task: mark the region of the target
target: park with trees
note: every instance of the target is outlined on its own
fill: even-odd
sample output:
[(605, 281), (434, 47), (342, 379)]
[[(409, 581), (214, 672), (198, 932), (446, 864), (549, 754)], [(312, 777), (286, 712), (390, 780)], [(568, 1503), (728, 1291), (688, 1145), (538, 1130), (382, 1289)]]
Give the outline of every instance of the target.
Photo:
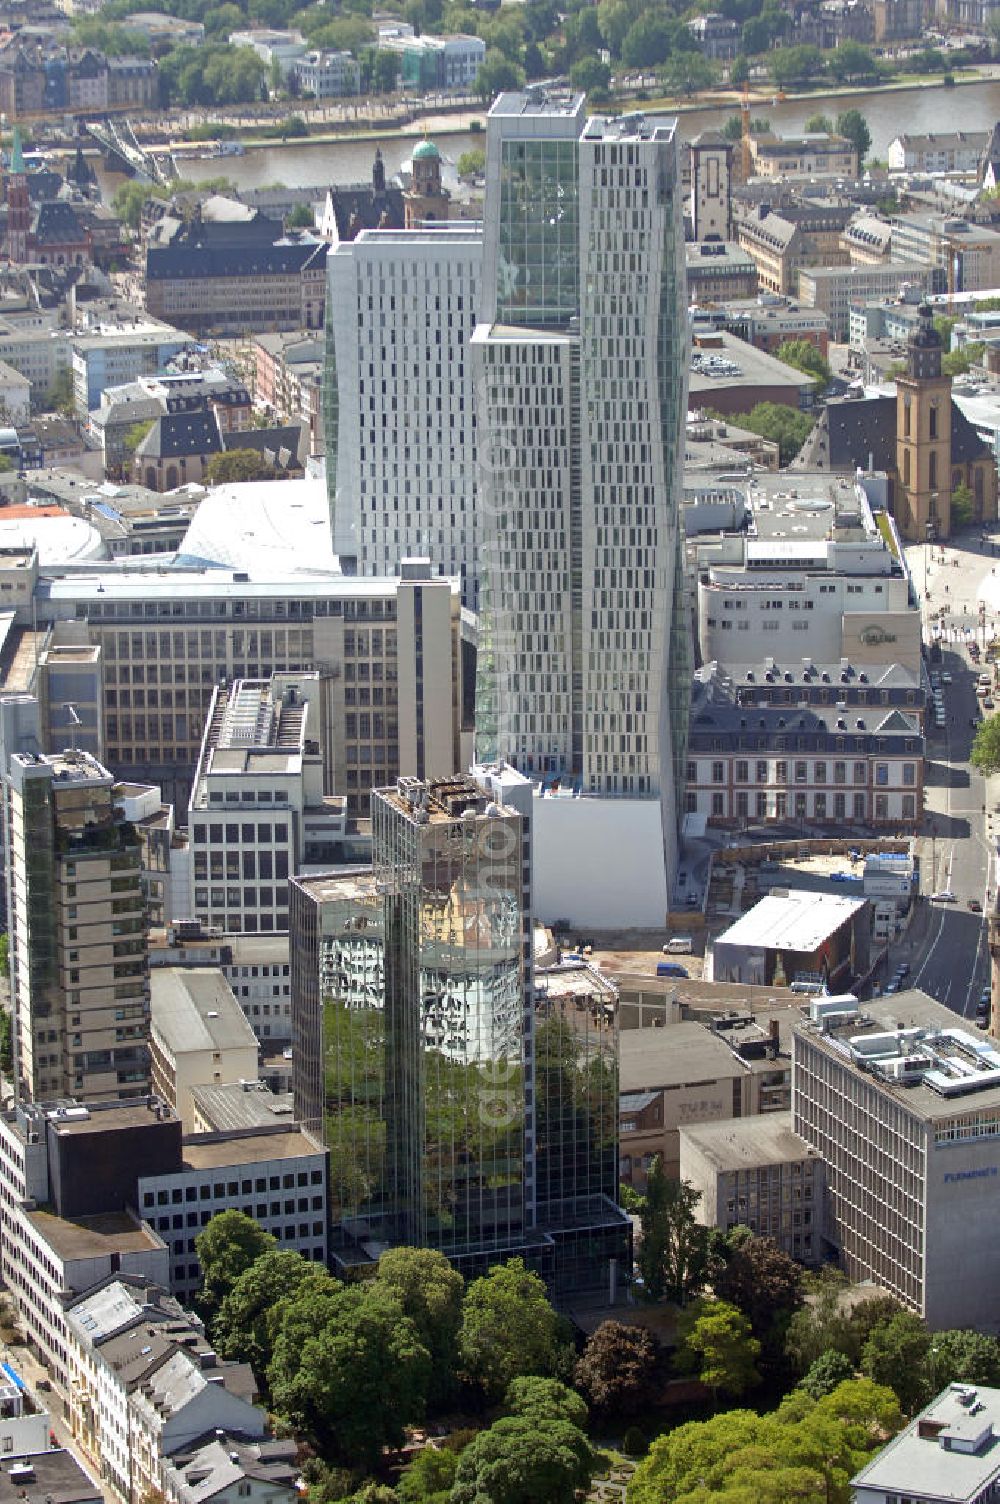
[(808, 1273), (770, 1241), (740, 1226), (724, 1234), (697, 1221), (698, 1194), (687, 1183), (669, 1180), (655, 1161), (646, 1196), (637, 1198), (639, 1301), (579, 1330), (552, 1306), (541, 1277), (514, 1258), (468, 1280), (438, 1251), (401, 1247), (385, 1251), (369, 1277), (346, 1283), (287, 1248), (238, 1210), (213, 1217), (196, 1241), (204, 1275), (198, 1310), (220, 1357), (250, 1364), (276, 1427), (297, 1438), (311, 1504), (574, 1504), (607, 1477), (629, 1477), (628, 1504), (786, 1504), (815, 1499), (848, 1504), (850, 1477), (948, 1382), (1000, 1383), (1000, 1341), (973, 1331), (929, 1332), (922, 1320), (886, 1294), (852, 1292), (836, 1269)]

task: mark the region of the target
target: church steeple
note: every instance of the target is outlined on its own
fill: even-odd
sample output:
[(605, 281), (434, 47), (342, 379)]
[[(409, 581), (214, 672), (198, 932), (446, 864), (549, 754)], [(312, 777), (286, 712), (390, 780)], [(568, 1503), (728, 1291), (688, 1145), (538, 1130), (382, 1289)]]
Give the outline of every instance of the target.
[(932, 308), (924, 302), (918, 309), (917, 321), (907, 340), (907, 372), (896, 379), (896, 447), (895, 516), (904, 539), (924, 542), (928, 537), (945, 538), (951, 534), (951, 501), (952, 479), (951, 452), (951, 377), (942, 372), (942, 339), (934, 325)]
[(6, 182), (7, 222), (7, 257), (14, 264), (25, 264), (28, 260), (28, 243), (31, 227), (31, 206), (19, 127), (16, 123), (13, 128), (13, 137), (9, 169)]
[(939, 380), (942, 373), (942, 340), (933, 322), (933, 313), (929, 304), (923, 303), (919, 306), (917, 324), (909, 334), (907, 348), (907, 375), (914, 380)]

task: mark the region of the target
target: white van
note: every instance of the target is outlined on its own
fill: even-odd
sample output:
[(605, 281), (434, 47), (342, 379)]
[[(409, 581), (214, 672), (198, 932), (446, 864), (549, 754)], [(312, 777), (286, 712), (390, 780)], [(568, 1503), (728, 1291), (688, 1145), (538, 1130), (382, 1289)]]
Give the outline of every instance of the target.
[(662, 946), (662, 954), (690, 954), (693, 949), (693, 940), (691, 936), (675, 936)]

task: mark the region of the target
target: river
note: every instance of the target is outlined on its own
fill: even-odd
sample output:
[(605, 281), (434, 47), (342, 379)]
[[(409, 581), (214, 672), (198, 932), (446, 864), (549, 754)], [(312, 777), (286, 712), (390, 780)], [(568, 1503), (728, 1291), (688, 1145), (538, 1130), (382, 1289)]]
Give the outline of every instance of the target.
[[(889, 142), (902, 130), (917, 134), (956, 129), (987, 130), (1000, 115), (1000, 77), (951, 89), (932, 87), (839, 96), (823, 94), (773, 105), (754, 104), (754, 116), (765, 116), (780, 133), (800, 131), (809, 116), (819, 111), (834, 112), (841, 108), (858, 107), (866, 117), (871, 132), (873, 155), (884, 158)], [(309, 186), (363, 182), (369, 180), (376, 142), (372, 139), (254, 149), (239, 158), (197, 159), (185, 170), (195, 179), (223, 173), (242, 189), (277, 184)], [(719, 126), (734, 110), (730, 107), (694, 110), (680, 114), (681, 137), (688, 139), (709, 126)], [(390, 177), (410, 158), (415, 139), (390, 136), (379, 142)], [(453, 163), (464, 150), (484, 144), (483, 134), (462, 133), (437, 136), (445, 158)]]

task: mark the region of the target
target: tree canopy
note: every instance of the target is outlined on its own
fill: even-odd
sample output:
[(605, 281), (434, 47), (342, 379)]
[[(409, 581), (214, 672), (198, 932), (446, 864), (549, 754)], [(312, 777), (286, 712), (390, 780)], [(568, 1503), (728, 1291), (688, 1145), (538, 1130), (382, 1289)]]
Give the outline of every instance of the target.
[(257, 1375), (263, 1376), (271, 1359), (273, 1346), (273, 1313), (283, 1299), (294, 1295), (306, 1279), (320, 1273), (315, 1265), (294, 1250), (273, 1248), (262, 1254), (237, 1278), (223, 1298), (212, 1324), (212, 1339), (223, 1358), (250, 1363)]
[(755, 1365), (762, 1346), (752, 1334), (749, 1321), (736, 1307), (722, 1300), (700, 1300), (689, 1308), (679, 1330), (682, 1341), (676, 1360), (679, 1371), (694, 1371), (716, 1400), (720, 1393), (737, 1399), (760, 1382), (760, 1376)]
[(238, 1210), (230, 1209), (214, 1215), (195, 1240), (195, 1249), (202, 1268), (202, 1287), (196, 1302), (199, 1313), (210, 1324), (225, 1298), (241, 1276), (264, 1254), (277, 1248), (277, 1240), (254, 1220)]
[(776, 353), (778, 359), (807, 375), (814, 376), (819, 386), (827, 386), (831, 379), (830, 367), (820, 351), (811, 341), (803, 338), (785, 341), (780, 345)]
[(609, 1320), (601, 1323), (588, 1340), (575, 1369), (575, 1382), (599, 1414), (619, 1418), (633, 1415), (648, 1399), (660, 1366), (661, 1356), (655, 1337), (644, 1329)]
[(668, 1299), (682, 1306), (703, 1288), (707, 1274), (709, 1241), (708, 1229), (697, 1221), (694, 1213), (701, 1195), (689, 1182), (669, 1179), (664, 1172), (658, 1155), (652, 1162), (647, 1178), (646, 1203), (640, 1215), (641, 1235), (637, 1261), (647, 1297), (652, 1300)]
[(432, 1372), (431, 1356), (395, 1294), (376, 1280), (361, 1285), (337, 1286), (317, 1293), (305, 1282), (295, 1296), (278, 1307), (273, 1355), (267, 1374), (274, 1409), (290, 1426), (312, 1438), (324, 1456), (344, 1463), (374, 1466), (385, 1446), (402, 1444), (405, 1426), (422, 1420)]
[(858, 153), (858, 166), (860, 172), (871, 146), (871, 133), (865, 118), (858, 109), (852, 108), (837, 115), (836, 133), (849, 139)]
[(729, 1302), (747, 1317), (752, 1332), (765, 1350), (783, 1348), (786, 1330), (791, 1317), (802, 1304), (803, 1271), (799, 1265), (779, 1248), (773, 1239), (752, 1234), (748, 1228), (739, 1227), (717, 1242), (713, 1250), (712, 1288), (718, 1299)]
[(697, 1504), (705, 1504), (717, 1498), (729, 1504), (791, 1504), (797, 1501), (849, 1504), (849, 1478), (903, 1425), (899, 1406), (892, 1392), (865, 1379), (842, 1383), (819, 1402), (798, 1391), (775, 1411), (763, 1415), (740, 1409), (724, 1412), (707, 1421), (684, 1424), (656, 1439), (629, 1486), (629, 1504)]
[(377, 1281), (395, 1295), (406, 1316), (414, 1323), (418, 1336), (430, 1355), (432, 1367), (432, 1382), (429, 1396), (433, 1403), (447, 1400), (454, 1386), (458, 1362), (458, 1341), (462, 1323), (462, 1304), (465, 1287), (463, 1277), (438, 1250), (401, 1247), (389, 1250), (380, 1256)]
[(205, 479), (211, 484), (234, 483), (277, 479), (278, 474), (276, 468), (260, 451), (250, 448), (233, 448), (212, 454), (205, 468)]
[(814, 419), (810, 414), (777, 403), (766, 402), (757, 404), (749, 413), (733, 415), (733, 423), (778, 444), (780, 464), (785, 467), (798, 453), (812, 429)]
[(512, 1416), (503, 1418), (477, 1436), (461, 1454), (449, 1504), (531, 1504), (574, 1504), (577, 1490), (587, 1487), (592, 1469), (591, 1449), (583, 1432), (569, 1421)]
[(993, 714), (984, 717), (977, 727), (970, 754), (970, 762), (981, 773), (988, 776), (1000, 771), (1000, 716)]
[(461, 1367), (467, 1379), (479, 1387), (490, 1401), (500, 1399), (514, 1379), (527, 1375), (553, 1377), (568, 1373), (572, 1365), (572, 1350), (565, 1322), (550, 1305), (545, 1286), (540, 1277), (527, 1269), (522, 1259), (513, 1259), (468, 1284), (463, 1303), (463, 1317), (459, 1348)]

